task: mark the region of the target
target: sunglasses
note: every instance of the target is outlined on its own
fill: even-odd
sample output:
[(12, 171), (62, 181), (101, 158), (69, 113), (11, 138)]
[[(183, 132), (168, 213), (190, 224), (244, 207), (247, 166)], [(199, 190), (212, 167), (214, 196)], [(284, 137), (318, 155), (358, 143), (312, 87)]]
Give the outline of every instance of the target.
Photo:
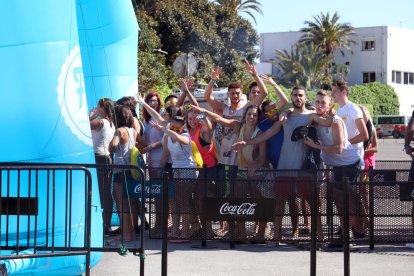
[(183, 129), (183, 127), (178, 127), (170, 126), (170, 130), (176, 132), (177, 133), (181, 133)]
[(183, 106), (186, 111), (192, 110), (191, 109), (191, 104), (187, 104), (189, 103), (186, 104)]
[(278, 107), (277, 109), (276, 107), (266, 112), (265, 111), (265, 115), (268, 117), (272, 117), (275, 116), (278, 111)]
[(175, 106), (176, 104), (177, 103), (170, 100), (166, 102), (165, 101), (165, 106), (166, 108), (170, 106)]

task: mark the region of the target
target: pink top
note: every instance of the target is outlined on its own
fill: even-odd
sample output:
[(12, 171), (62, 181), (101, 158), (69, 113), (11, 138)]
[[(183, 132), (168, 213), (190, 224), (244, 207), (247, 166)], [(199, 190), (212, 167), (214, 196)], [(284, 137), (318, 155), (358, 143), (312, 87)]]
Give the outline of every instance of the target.
[[(375, 162), (376, 156), (375, 152), (371, 152), (367, 153), (365, 151), (364, 156), (365, 167), (367, 170), (370, 166), (371, 167), (375, 169)], [(372, 147), (370, 146), (369, 145), (367, 149), (369, 149)]]

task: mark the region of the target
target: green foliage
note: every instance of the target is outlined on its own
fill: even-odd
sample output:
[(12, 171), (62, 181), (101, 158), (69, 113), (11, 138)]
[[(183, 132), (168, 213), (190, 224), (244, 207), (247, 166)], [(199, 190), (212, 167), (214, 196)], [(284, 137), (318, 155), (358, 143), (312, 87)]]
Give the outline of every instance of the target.
[(252, 11), (254, 11), (260, 14), (260, 15), (264, 15), (261, 9), (261, 3), (257, 0), (215, 0), (214, 2), (216, 3), (225, 9), (229, 10), (231, 12), (238, 13), (242, 13), (242, 12), (246, 13), (253, 19), (255, 23), (257, 23)]
[[(141, 32), (150, 42), (140, 48), (140, 56), (144, 59), (141, 63), (140, 72), (140, 81), (148, 82), (147, 88), (163, 83), (167, 83), (171, 87), (177, 86), (178, 80), (173, 74), (171, 66), (176, 57), (183, 53), (193, 52), (198, 61), (198, 70), (193, 77), (202, 80), (208, 80), (212, 69), (217, 65), (224, 67), (218, 85), (225, 86), (231, 81), (240, 80), (247, 85), (246, 74), (243, 64), (244, 57), (251, 61), (258, 56), (258, 50), (254, 48), (258, 43), (258, 35), (249, 22), (238, 15), (206, 0), (165, 0), (163, 1), (144, 1), (137, 6), (142, 12), (138, 14), (140, 21)], [(153, 53), (153, 49), (160, 48), (168, 53), (164, 56)]]
[(333, 56), (331, 55), (326, 56), (325, 54), (317, 50), (313, 43), (301, 45), (297, 44), (291, 49), (290, 53), (285, 50), (276, 50), (276, 56), (279, 61), (274, 63), (281, 75), (281, 80), (283, 84), (291, 86), (302, 84), (308, 89), (319, 87), (324, 83), (326, 83), (326, 79), (323, 68), (332, 60)]
[(392, 87), (389, 85), (382, 84), (377, 82), (369, 83), (368, 84), (351, 86), (350, 89), (349, 98), (352, 102), (366, 105), (367, 104), (372, 105), (372, 116), (377, 115), (390, 115), (399, 114), (399, 105), (398, 96)]

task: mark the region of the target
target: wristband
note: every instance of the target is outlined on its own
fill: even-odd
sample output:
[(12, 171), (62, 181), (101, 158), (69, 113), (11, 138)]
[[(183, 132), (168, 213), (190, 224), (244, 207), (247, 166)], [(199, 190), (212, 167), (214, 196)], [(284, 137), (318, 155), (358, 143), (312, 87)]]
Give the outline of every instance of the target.
[(217, 80), (213, 79), (210, 80), (214, 83), (212, 84), (217, 84)]

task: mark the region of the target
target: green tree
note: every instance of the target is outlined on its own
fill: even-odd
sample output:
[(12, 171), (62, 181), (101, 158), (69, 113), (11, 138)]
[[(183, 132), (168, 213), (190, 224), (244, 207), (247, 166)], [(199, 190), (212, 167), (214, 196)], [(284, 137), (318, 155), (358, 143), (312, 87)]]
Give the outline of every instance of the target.
[[(329, 12), (325, 14), (321, 12), (319, 15), (313, 17), (314, 21), (306, 21), (303, 23), (307, 26), (299, 30), (304, 33), (298, 42), (301, 44), (305, 44), (314, 43), (318, 50), (322, 51), (327, 56), (331, 55), (336, 50), (340, 51), (342, 55), (345, 55), (344, 49), (348, 51), (352, 54), (351, 45), (357, 43), (351, 38), (356, 35), (353, 27), (348, 23), (339, 23), (340, 16), (336, 11), (331, 18)], [(328, 78), (329, 72), (329, 63), (327, 63), (325, 69), (325, 73)]]
[(312, 43), (307, 44), (297, 44), (293, 47), (292, 47), (290, 52), (283, 50), (277, 50), (276, 55), (278, 62), (274, 64), (278, 69), (281, 75), (283, 84), (292, 86), (298, 84), (302, 84), (308, 89), (319, 87), (326, 82), (323, 69), (325, 64), (329, 62), (332, 58), (332, 54), (327, 56), (316, 49), (315, 45)]
[(157, 85), (168, 83), (173, 74), (165, 66), (165, 56), (155, 50), (162, 47), (160, 38), (158, 36), (155, 30), (158, 24), (153, 18), (147, 15), (145, 11), (139, 10), (137, 12), (138, 23), (140, 27), (138, 47), (138, 67), (140, 91), (145, 91)]
[[(220, 87), (226, 85), (232, 80), (243, 80), (247, 77), (243, 64), (244, 57), (251, 61), (258, 56), (258, 50), (254, 48), (258, 43), (258, 34), (252, 27), (250, 22), (242, 17), (206, 0), (166, 0), (164, 1), (155, 1), (151, 4), (151, 8), (147, 11), (142, 7), (152, 19), (151, 26), (160, 42), (156, 47), (161, 48), (168, 53), (164, 58), (165, 67), (170, 72), (172, 63), (179, 54), (193, 52), (198, 61), (198, 69), (194, 77), (200, 80), (208, 79), (212, 68), (217, 65), (223, 67), (224, 71), (219, 82)], [(167, 75), (170, 83), (177, 83), (177, 78)]]
[(216, 3), (222, 7), (229, 10), (230, 11), (236, 13), (243, 13), (241, 12), (248, 14), (254, 21), (257, 24), (256, 19), (252, 12), (253, 11), (258, 13), (263, 16), (263, 13), (261, 9), (261, 3), (257, 0), (215, 0), (214, 2)]
[(354, 85), (350, 87), (349, 99), (353, 102), (361, 104), (369, 104), (373, 106), (373, 115), (392, 115), (399, 114), (399, 103), (398, 96), (392, 87), (388, 85), (376, 82), (360, 85)]

